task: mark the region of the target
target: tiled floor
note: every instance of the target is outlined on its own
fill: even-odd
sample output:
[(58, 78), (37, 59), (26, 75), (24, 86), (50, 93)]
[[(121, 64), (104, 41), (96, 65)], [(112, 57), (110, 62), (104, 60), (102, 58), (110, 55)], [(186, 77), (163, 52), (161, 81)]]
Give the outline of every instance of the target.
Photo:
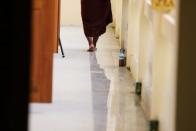
[(53, 100), (53, 104), (42, 104), (34, 103), (30, 105), (30, 131), (147, 131), (147, 123), (138, 102), (138, 98), (133, 94), (134, 90), (133, 81), (130, 74), (126, 68), (118, 68), (118, 54), (119, 48), (118, 41), (115, 39), (112, 28), (109, 28), (106, 34), (101, 37), (98, 42), (98, 49), (96, 53), (89, 53), (85, 51), (88, 47), (81, 27), (63, 27), (61, 33), (61, 38), (66, 57), (62, 59), (60, 52), (54, 56)]

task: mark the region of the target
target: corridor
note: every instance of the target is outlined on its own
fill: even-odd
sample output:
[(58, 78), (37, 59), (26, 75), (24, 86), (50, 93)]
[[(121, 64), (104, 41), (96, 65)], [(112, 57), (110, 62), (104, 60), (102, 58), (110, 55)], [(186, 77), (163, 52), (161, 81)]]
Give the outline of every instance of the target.
[[(1, 108), (3, 113), (0, 131), (196, 131), (196, 105), (194, 101), (196, 98), (196, 76), (196, 60), (194, 59), (196, 55), (196, 29), (195, 0), (101, 0), (102, 2), (107, 1), (111, 1), (113, 21), (105, 34), (98, 40), (98, 49), (95, 53), (90, 53), (86, 51), (88, 47), (82, 27), (83, 23), (81, 16), (81, 0), (25, 0), (23, 1), (9, 1), (6, 5), (11, 5), (12, 10), (7, 11), (7, 7), (3, 6), (1, 14), (2, 18), (2, 50), (1, 69), (2, 83)], [(119, 49), (124, 49), (123, 60), (127, 60), (125, 67), (119, 67)], [(61, 38), (66, 57), (62, 58), (58, 42), (59, 34)], [(95, 10), (93, 7), (89, 12), (93, 14)], [(137, 93), (140, 97), (134, 94), (136, 89)]]
[(82, 26), (69, 26), (67, 27), (62, 27), (61, 32), (61, 39), (65, 53), (65, 58), (61, 58), (61, 52), (54, 55), (53, 86), (53, 103), (48, 104), (30, 103), (30, 117), (29, 125), (30, 131), (147, 131), (148, 124), (140, 105), (140, 99), (135, 95), (134, 90), (135, 92), (134, 82), (130, 72), (124, 67), (118, 67), (118, 55), (120, 47), (118, 41), (115, 37), (113, 28), (109, 27), (107, 33), (102, 36), (101, 37), (98, 42), (98, 50), (94, 53), (90, 53), (85, 50), (88, 48), (87, 42), (83, 34)]

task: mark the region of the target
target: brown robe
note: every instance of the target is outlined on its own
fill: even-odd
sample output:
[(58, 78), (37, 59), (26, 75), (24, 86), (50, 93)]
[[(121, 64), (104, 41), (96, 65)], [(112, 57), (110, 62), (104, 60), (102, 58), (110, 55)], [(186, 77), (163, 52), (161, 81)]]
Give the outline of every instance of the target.
[(110, 0), (81, 0), (81, 13), (83, 24), (84, 32), (87, 37), (97, 37), (101, 35), (106, 32), (106, 26), (110, 23), (112, 22), (112, 17), (111, 4)]

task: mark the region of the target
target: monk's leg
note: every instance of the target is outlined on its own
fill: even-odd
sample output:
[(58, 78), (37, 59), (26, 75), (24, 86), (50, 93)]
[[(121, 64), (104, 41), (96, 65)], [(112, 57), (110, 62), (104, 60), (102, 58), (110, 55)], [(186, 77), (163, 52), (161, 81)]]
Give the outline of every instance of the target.
[(89, 45), (90, 47), (93, 43), (93, 37), (86, 37)]
[(93, 37), (86, 37), (88, 41), (89, 45), (89, 47), (88, 51), (93, 51), (94, 49)]
[(96, 47), (98, 39), (100, 38), (98, 37), (93, 37), (93, 41), (94, 47)]

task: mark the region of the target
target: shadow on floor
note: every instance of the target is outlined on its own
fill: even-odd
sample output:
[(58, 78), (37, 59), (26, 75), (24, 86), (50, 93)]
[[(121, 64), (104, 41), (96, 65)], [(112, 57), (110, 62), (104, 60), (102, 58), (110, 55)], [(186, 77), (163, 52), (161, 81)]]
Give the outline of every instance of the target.
[(97, 62), (96, 54), (95, 53), (91, 53), (89, 54), (90, 66), (91, 75), (92, 93), (93, 102), (94, 126), (94, 131), (106, 131), (107, 117), (107, 101), (110, 85), (110, 81), (106, 76), (103, 69), (102, 70)]

